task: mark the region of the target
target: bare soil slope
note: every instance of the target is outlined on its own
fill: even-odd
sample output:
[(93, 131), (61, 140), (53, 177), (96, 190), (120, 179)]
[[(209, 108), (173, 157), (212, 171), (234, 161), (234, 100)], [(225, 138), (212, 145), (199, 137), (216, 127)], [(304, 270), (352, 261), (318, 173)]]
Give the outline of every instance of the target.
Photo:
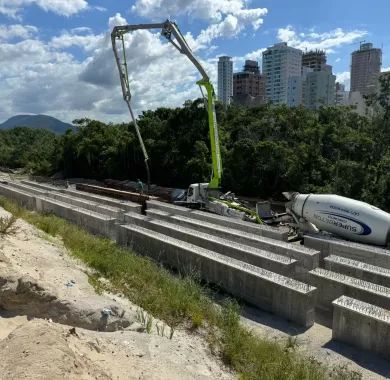
[[(9, 379), (31, 378), (38, 379), (229, 379), (235, 378), (209, 351), (208, 347), (200, 338), (178, 330), (171, 341), (167, 336), (161, 337), (154, 328), (149, 335), (137, 320), (137, 307), (117, 295), (97, 295), (88, 281), (88, 269), (68, 255), (61, 243), (48, 237), (22, 220), (17, 220), (17, 233), (0, 237), (0, 376)], [(1, 209), (0, 217), (10, 215)]]

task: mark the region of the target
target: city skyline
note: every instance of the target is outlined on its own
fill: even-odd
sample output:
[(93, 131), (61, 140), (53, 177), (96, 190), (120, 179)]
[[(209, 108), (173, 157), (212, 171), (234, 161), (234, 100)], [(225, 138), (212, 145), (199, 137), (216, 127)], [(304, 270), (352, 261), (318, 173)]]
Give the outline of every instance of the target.
[[(2, 64), (0, 68), (0, 122), (20, 113), (48, 114), (69, 122), (76, 118), (86, 117), (115, 122), (128, 121), (126, 107), (122, 100), (118, 77), (108, 36), (112, 26), (127, 23), (149, 23), (169, 18), (176, 21), (191, 47), (204, 65), (213, 83), (217, 87), (217, 61), (219, 56), (228, 55), (233, 57), (234, 71), (239, 71), (247, 58), (260, 60), (263, 50), (277, 42), (286, 42), (295, 49), (324, 49), (338, 81), (349, 86), (350, 53), (358, 48), (360, 41), (366, 40), (383, 49), (383, 69), (390, 69), (390, 37), (387, 31), (387, 16), (390, 6), (387, 0), (378, 0), (375, 7), (368, 7), (364, 0), (347, 0), (343, 2), (332, 0), (317, 2), (314, 10), (311, 0), (302, 0), (298, 5), (280, 0), (230, 0), (193, 2), (186, 0), (135, 0), (111, 3), (105, 0), (3, 0), (0, 9), (0, 44)], [(188, 99), (201, 96), (195, 82), (200, 78), (191, 63), (160, 39), (158, 30), (153, 33), (144, 31), (128, 37), (128, 52), (133, 105), (137, 113), (162, 106), (180, 106)]]
[[(378, 90), (380, 73), (390, 72), (387, 68), (382, 71), (382, 49), (374, 46), (371, 42), (361, 41), (358, 48), (351, 53), (350, 75), (351, 79), (351, 88), (347, 90), (345, 84), (336, 80), (332, 66), (327, 63), (327, 55), (325, 50), (315, 49), (303, 52), (302, 50), (291, 47), (285, 42), (276, 43), (262, 52), (262, 71), (257, 60), (246, 60), (242, 71), (231, 71), (232, 57), (226, 56), (219, 57), (218, 66), (218, 99), (226, 106), (231, 103), (248, 107), (259, 106), (266, 103), (278, 105), (285, 104), (290, 107), (302, 105), (312, 109), (318, 109), (322, 106), (343, 105), (355, 106), (356, 112), (362, 115), (369, 113), (364, 97), (374, 93)], [(223, 81), (232, 80), (234, 89), (231, 96), (226, 92), (221, 96), (221, 88), (224, 87), (220, 67), (221, 61), (229, 62), (229, 72), (224, 71)]]

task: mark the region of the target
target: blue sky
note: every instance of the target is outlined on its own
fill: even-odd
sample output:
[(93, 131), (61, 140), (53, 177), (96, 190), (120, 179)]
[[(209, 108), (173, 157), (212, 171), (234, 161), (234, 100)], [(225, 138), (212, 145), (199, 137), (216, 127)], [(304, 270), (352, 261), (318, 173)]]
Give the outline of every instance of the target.
[[(0, 122), (18, 113), (45, 113), (67, 121), (80, 117), (89, 117), (114, 122), (128, 120), (125, 105), (121, 97), (118, 78), (108, 36), (113, 26), (119, 24), (161, 21), (169, 17), (176, 21), (197, 55), (203, 62), (212, 79), (216, 81), (216, 60), (219, 55), (231, 55), (238, 71), (246, 58), (261, 59), (262, 50), (276, 42), (287, 41), (289, 45), (303, 49), (322, 48), (327, 51), (328, 61), (340, 81), (349, 86), (350, 53), (359, 47), (359, 41), (366, 40), (383, 49), (383, 69), (390, 69), (390, 39), (389, 26), (390, 2), (386, 0), (319, 0), (315, 1), (303, 0), (292, 1), (286, 0), (141, 0), (123, 1), (93, 0), (0, 0)], [(128, 51), (134, 105), (137, 111), (164, 106), (181, 105), (186, 99), (200, 96), (195, 81), (199, 78), (191, 64), (154, 33), (143, 31), (128, 36), (126, 43)]]

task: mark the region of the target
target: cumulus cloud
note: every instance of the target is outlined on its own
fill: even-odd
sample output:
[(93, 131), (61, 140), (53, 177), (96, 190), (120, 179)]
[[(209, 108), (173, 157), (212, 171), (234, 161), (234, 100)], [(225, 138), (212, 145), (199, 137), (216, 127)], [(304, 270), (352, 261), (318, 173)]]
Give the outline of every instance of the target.
[(245, 60), (252, 60), (261, 61), (262, 59), (262, 53), (267, 49), (265, 48), (261, 48), (246, 54), (244, 57)]
[[(199, 95), (195, 83), (197, 78), (196, 71), (190, 61), (182, 55), (170, 44), (160, 39), (160, 35), (146, 30), (139, 30), (127, 35), (125, 41), (131, 86), (131, 90), (134, 95), (134, 105), (138, 110), (146, 108), (154, 108), (158, 106), (182, 104), (187, 98), (190, 93), (192, 97)], [(109, 90), (115, 89), (119, 93), (119, 77), (109, 39), (100, 48), (96, 50), (94, 55), (80, 74), (79, 78), (84, 82), (105, 88)], [(113, 26), (128, 23), (118, 14), (109, 20), (110, 31)], [(102, 103), (106, 108), (111, 104), (108, 100)]]
[(205, 20), (211, 24), (199, 33), (198, 37), (194, 37), (190, 34), (186, 36), (188, 38), (190, 46), (195, 50), (204, 49), (215, 39), (222, 37), (233, 37), (237, 35), (250, 25), (255, 31), (263, 24), (263, 18), (267, 13), (267, 8), (248, 8), (246, 0), (201, 0), (197, 1), (189, 0), (180, 0), (176, 1), (166, 0), (137, 0), (132, 9), (136, 14), (155, 20), (159, 20), (163, 17), (169, 18), (172, 15), (176, 16), (183, 15), (198, 19)]
[(86, 0), (0, 0), (0, 14), (2, 14), (12, 18), (20, 18), (20, 14), (25, 6), (35, 5), (48, 12), (52, 12), (64, 16), (70, 16), (84, 10), (88, 9), (88, 4)]
[(19, 39), (26, 39), (30, 38), (38, 32), (38, 28), (34, 26), (28, 25), (15, 24), (13, 25), (0, 25), (0, 40), (6, 41), (10, 40)]
[(116, 13), (114, 16), (109, 18), (108, 24), (109, 30), (111, 30), (116, 26), (124, 25), (128, 24), (126, 19), (123, 17), (122, 17), (120, 13)]
[[(31, 36), (24, 40), (4, 40), (0, 45), (0, 83), (2, 90), (0, 94), (0, 121), (19, 113), (47, 113), (67, 121), (82, 117), (87, 117), (116, 122), (129, 120), (128, 111), (122, 97), (118, 73), (111, 47), (110, 32), (114, 25), (128, 23), (121, 15), (117, 14), (109, 19), (106, 34), (93, 34), (89, 28), (77, 28), (65, 31), (48, 41), (41, 40), (36, 30), (28, 30)], [(201, 95), (195, 81), (201, 78), (191, 62), (164, 39), (161, 39), (159, 32), (153, 33), (143, 30), (126, 35), (126, 44), (133, 105), (137, 113), (147, 109), (151, 109), (161, 106), (176, 106)], [(216, 80), (216, 65), (214, 60), (202, 61), (212, 80)], [(83, 48), (83, 58), (76, 58), (68, 47), (78, 46)]]
[(381, 70), (383, 72), (390, 72), (390, 67), (382, 67)]
[(246, 9), (246, 0), (200, 0), (196, 1), (190, 0), (178, 0), (174, 1), (170, 0), (137, 0), (132, 8), (134, 12), (142, 16), (153, 19), (160, 19), (165, 15), (167, 17), (171, 16), (188, 15), (195, 18), (219, 22), (223, 19), (224, 15), (229, 14), (237, 15), (244, 10), (253, 17), (261, 17), (266, 13), (266, 9), (259, 8), (255, 9)]
[(345, 71), (345, 72), (336, 73), (336, 81), (340, 83), (345, 85), (347, 91), (350, 87), (350, 73), (349, 71)]
[(286, 42), (291, 46), (303, 50), (312, 50), (319, 49), (327, 51), (329, 53), (333, 52), (335, 49), (343, 45), (349, 44), (363, 37), (367, 34), (367, 31), (357, 29), (350, 31), (345, 31), (341, 28), (337, 28), (331, 31), (323, 33), (318, 33), (313, 31), (297, 33), (297, 31), (289, 24), (286, 28), (278, 28), (277, 37), (280, 41)]
[(86, 34), (82, 34), (72, 31), (70, 32), (65, 32), (58, 36), (54, 36), (50, 42), (50, 46), (57, 49), (61, 49), (68, 48), (72, 46), (76, 46), (80, 47), (86, 51), (92, 51), (97, 48), (104, 38), (104, 34), (95, 35), (91, 33)]

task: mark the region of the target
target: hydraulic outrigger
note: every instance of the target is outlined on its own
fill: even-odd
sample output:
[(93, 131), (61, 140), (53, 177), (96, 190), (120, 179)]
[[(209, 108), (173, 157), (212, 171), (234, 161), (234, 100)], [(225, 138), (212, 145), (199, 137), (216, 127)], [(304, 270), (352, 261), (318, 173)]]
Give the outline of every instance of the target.
[[(196, 57), (195, 57), (180, 31), (175, 23), (168, 20), (163, 23), (128, 25), (118, 26), (114, 27), (111, 36), (112, 44), (116, 61), (118, 67), (123, 95), (129, 109), (132, 120), (143, 152), (147, 175), (148, 187), (150, 184), (150, 172), (148, 163), (149, 157), (143, 141), (142, 136), (131, 106), (131, 96), (128, 69), (126, 58), (124, 36), (128, 33), (139, 30), (161, 29), (161, 34), (182, 54), (186, 55), (195, 66), (203, 78), (197, 82), (201, 90), (208, 112), (209, 129), (212, 159), (212, 178), (208, 185), (208, 189), (213, 190), (219, 189), (221, 185), (222, 171), (222, 163), (220, 151), (218, 128), (216, 120), (215, 105), (215, 93), (209, 77)], [(121, 44), (122, 50), (122, 60), (117, 45), (118, 40)], [(207, 94), (207, 100), (201, 87), (203, 86)]]

